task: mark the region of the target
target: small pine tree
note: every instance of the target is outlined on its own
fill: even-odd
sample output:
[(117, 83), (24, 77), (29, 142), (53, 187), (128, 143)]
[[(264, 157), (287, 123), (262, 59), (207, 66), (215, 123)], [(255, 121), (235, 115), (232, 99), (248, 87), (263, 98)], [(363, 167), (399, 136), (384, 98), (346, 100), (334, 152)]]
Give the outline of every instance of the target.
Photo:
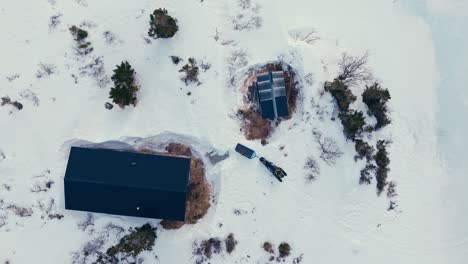
[(123, 108), (128, 105), (132, 104), (135, 105), (137, 100), (136, 93), (138, 89), (134, 82), (134, 71), (129, 63), (126, 61), (118, 65), (114, 72), (113, 76), (111, 78), (114, 82), (114, 87), (110, 91), (109, 98), (113, 99), (113, 102), (117, 104)]
[(375, 82), (372, 86), (366, 86), (366, 88), (362, 95), (363, 101), (368, 107), (371, 114), (374, 115), (377, 120), (377, 124), (375, 126), (376, 130), (381, 128), (391, 123), (391, 122), (387, 114), (388, 108), (387, 110), (386, 102), (391, 98), (390, 94), (388, 90), (381, 87), (379, 83)]
[(87, 31), (80, 28), (74, 25), (69, 28), (69, 29), (73, 36), (75, 36), (76, 40), (76, 41), (80, 42), (87, 38), (88, 37), (88, 33)]
[(387, 146), (388, 142), (384, 140), (379, 140), (377, 143), (377, 152), (374, 156), (374, 159), (377, 165), (376, 173), (377, 187), (377, 193), (379, 196), (384, 189), (387, 184), (387, 174), (389, 170), (388, 165), (390, 164), (390, 160), (388, 157), (388, 153), (386, 149), (386, 144)]
[(166, 9), (156, 9), (150, 16), (150, 28), (148, 32), (148, 35), (154, 38), (169, 38), (173, 37), (178, 30), (177, 20), (169, 15)]
[(374, 151), (375, 151), (373, 147), (371, 146), (366, 142), (360, 139), (356, 139), (355, 142), (355, 150), (357, 154), (355, 157), (355, 161), (365, 158), (368, 162), (371, 161)]
[(348, 139), (350, 139), (354, 141), (356, 137), (360, 136), (363, 130), (363, 127), (366, 125), (363, 113), (360, 111), (352, 110), (348, 110), (350, 111), (342, 112), (338, 115), (340, 119), (344, 129), (344, 133)]
[(330, 92), (330, 93), (335, 99), (338, 105), (340, 112), (346, 112), (349, 108), (350, 104), (356, 100), (356, 98), (349, 89), (349, 88), (344, 82), (337, 79), (336, 79), (332, 82), (326, 82), (324, 87), (326, 91)]

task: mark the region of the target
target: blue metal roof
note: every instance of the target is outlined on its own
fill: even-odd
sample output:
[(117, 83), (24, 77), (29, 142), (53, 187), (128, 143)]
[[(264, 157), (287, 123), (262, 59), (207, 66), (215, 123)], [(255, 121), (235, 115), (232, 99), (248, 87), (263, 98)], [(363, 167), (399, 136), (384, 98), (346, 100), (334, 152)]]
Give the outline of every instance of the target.
[(70, 154), (65, 176), (65, 208), (68, 209), (124, 215), (183, 221), (185, 217), (186, 194), (188, 189), (188, 184), (190, 173), (190, 158), (135, 153), (104, 149), (93, 149), (77, 147), (72, 147)]
[(264, 73), (257, 75), (257, 79), (256, 86), (258, 94), (258, 98), (256, 98), (258, 104), (263, 118), (270, 119), (274, 119), (280, 117), (288, 116), (288, 100), (286, 91), (285, 84), (284, 76), (282, 71), (277, 71), (271, 72)]

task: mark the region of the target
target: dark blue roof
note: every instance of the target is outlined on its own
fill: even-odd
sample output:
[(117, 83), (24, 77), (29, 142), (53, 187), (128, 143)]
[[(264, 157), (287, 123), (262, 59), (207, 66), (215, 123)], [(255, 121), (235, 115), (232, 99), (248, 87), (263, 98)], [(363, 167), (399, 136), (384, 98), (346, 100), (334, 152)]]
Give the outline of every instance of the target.
[(288, 100), (286, 92), (285, 83), (283, 72), (279, 71), (274, 72), (269, 72), (260, 74), (257, 76), (257, 80), (255, 84), (257, 91), (257, 95), (255, 98), (258, 104), (263, 118), (270, 119), (274, 119), (278, 117), (283, 117), (288, 116)]
[(65, 208), (68, 209), (134, 216), (183, 221), (185, 217), (186, 196), (190, 171), (190, 158), (145, 154), (104, 149), (95, 149), (72, 147), (71, 149), (65, 177)]

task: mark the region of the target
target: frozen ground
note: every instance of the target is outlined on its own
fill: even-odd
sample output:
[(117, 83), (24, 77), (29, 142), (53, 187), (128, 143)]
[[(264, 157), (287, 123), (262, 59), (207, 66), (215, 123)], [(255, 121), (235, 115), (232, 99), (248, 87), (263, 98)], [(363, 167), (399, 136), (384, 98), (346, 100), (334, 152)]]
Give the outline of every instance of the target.
[[(243, 10), (236, 1), (193, 0), (165, 1), (110, 1), (64, 0), (34, 1), (0, 1), (0, 58), (0, 96), (9, 96), (25, 105), (20, 112), (9, 106), (0, 107), (0, 202), (0, 260), (12, 263), (71, 263), (73, 254), (111, 222), (126, 228), (148, 222), (156, 225), (159, 221), (95, 214), (95, 226), (82, 231), (76, 225), (85, 218), (87, 213), (64, 211), (63, 176), (70, 141), (79, 139), (93, 142), (155, 136), (166, 131), (184, 135), (199, 143), (201, 149), (212, 146), (221, 151), (232, 151), (228, 159), (210, 168), (210, 180), (216, 182), (217, 197), (208, 214), (200, 223), (174, 231), (159, 230), (155, 247), (142, 255), (145, 263), (193, 263), (192, 244), (196, 240), (233, 233), (240, 244), (231, 255), (214, 256), (213, 263), (268, 263), (268, 255), (259, 247), (266, 239), (276, 244), (286, 240), (293, 248), (288, 262), (303, 253), (304, 263), (466, 263), (468, 259), (467, 203), (464, 194), (466, 166), (461, 160), (465, 160), (467, 103), (466, 80), (466, 39), (461, 32), (466, 28), (466, 4), (459, 0), (427, 0), (409, 8), (400, 1), (347, 1), (329, 0), (259, 1), (260, 8)], [(389, 179), (398, 182), (398, 210), (387, 212), (388, 200), (386, 196), (376, 197), (374, 185), (358, 185), (359, 171), (365, 164), (353, 160), (354, 146), (344, 140), (340, 123), (329, 120), (334, 113), (331, 97), (318, 95), (323, 83), (336, 75), (338, 58), (343, 51), (357, 54), (370, 50), (370, 67), (391, 93), (392, 124), (370, 139), (391, 139)], [(281, 124), (266, 145), (245, 141), (234, 115), (242, 100), (237, 86), (231, 87), (228, 81), (233, 75), (239, 82), (246, 67), (279, 58), (295, 67), (301, 78), (312, 72), (312, 83), (302, 82), (301, 101), (293, 118)], [(116, 64), (127, 59), (136, 70), (140, 86), (138, 106), (122, 110), (117, 107), (110, 111), (104, 109), (110, 86), (104, 82)], [(319, 161), (322, 173), (315, 182), (305, 184), (303, 166), (307, 157), (319, 155), (311, 133), (315, 128), (335, 140), (345, 153), (333, 167)], [(167, 8), (179, 21), (180, 30), (173, 39), (145, 41), (149, 14), (157, 7)], [(275, 182), (258, 162), (246, 160), (231, 150), (237, 142), (245, 143), (283, 167), (289, 174), (283, 185)], [(200, 75), (201, 86), (185, 86), (179, 79), (178, 66), (171, 63), (170, 54), (211, 63), (211, 68)], [(68, 26), (84, 23), (95, 51), (87, 57), (75, 56)], [(100, 76), (101, 85), (93, 78), (79, 75), (79, 68), (87, 64), (93, 56), (102, 56), (106, 73)], [(261, 28), (239, 31), (233, 30), (231, 17), (241, 13), (262, 18)], [(321, 40), (309, 43), (294, 40), (289, 32), (315, 28)], [(47, 212), (40, 204), (48, 204), (53, 198), (55, 202), (49, 211), (65, 215), (62, 220), (42, 218)], [(55, 181), (49, 192), (30, 192), (35, 184), (48, 180)], [(30, 217), (19, 217), (7, 208), (12, 205), (33, 209)], [(230, 58), (234, 51), (245, 51), (247, 64), (240, 61), (233, 69)], [(53, 65), (54, 73), (37, 78), (40, 64)], [(55, 28), (49, 26), (50, 16), (59, 15), (60, 22)], [(111, 31), (115, 40), (108, 44), (103, 34)], [(324, 120), (315, 112), (317, 104), (324, 109)]]

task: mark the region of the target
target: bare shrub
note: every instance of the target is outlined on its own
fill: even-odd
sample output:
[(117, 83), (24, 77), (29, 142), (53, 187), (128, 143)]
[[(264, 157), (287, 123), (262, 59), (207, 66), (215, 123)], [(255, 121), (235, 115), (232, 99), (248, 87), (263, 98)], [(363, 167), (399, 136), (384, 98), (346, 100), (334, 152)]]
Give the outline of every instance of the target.
[(328, 165), (333, 165), (335, 164), (337, 159), (341, 157), (343, 153), (339, 148), (335, 141), (331, 138), (323, 136), (321, 132), (314, 130), (313, 133), (315, 140), (319, 146), (320, 156), (321, 159)]
[(80, 251), (73, 252), (71, 256), (71, 263), (74, 264), (86, 264), (90, 262), (89, 258), (90, 259), (98, 255), (103, 254), (99, 251), (101, 251), (106, 241), (106, 239), (104, 235), (95, 238), (91, 240), (86, 242), (83, 246)]
[(25, 99), (30, 100), (33, 104), (35, 106), (39, 106), (40, 101), (36, 93), (35, 93), (28, 89), (27, 89), (23, 91), (18, 95), (21, 97)]
[(53, 31), (61, 22), (61, 20), (62, 14), (56, 14), (58, 15), (54, 15), (50, 17), (49, 22), (49, 31)]
[(316, 179), (320, 174), (320, 168), (318, 162), (312, 157), (308, 157), (304, 166), (304, 168), (306, 171), (306, 181), (309, 182), (310, 182)]
[(11, 82), (19, 78), (21, 76), (18, 74), (12, 74), (14, 75), (6, 76), (6, 77), (9, 82)]
[(31, 192), (36, 193), (42, 192), (46, 192), (50, 190), (50, 189), (54, 183), (54, 181), (50, 180), (45, 180), (47, 181), (43, 181), (34, 183), (31, 189)]
[(102, 56), (92, 57), (91, 59), (88, 63), (83, 66), (79, 67), (79, 72), (80, 76), (87, 76), (93, 79), (97, 82), (98, 86), (102, 88), (106, 87), (111, 81), (111, 79), (106, 75), (104, 62)]
[(300, 29), (295, 29), (291, 30), (288, 32), (290, 36), (295, 42), (300, 42), (298, 41), (304, 42), (308, 44), (311, 44), (321, 38), (318, 35), (316, 30), (312, 28), (302, 28)]
[(205, 72), (207, 71), (211, 68), (211, 64), (205, 61), (203, 61), (200, 63), (200, 67), (204, 73)]
[(243, 9), (250, 9), (252, 6), (252, 0), (238, 0), (238, 5)]
[(63, 215), (56, 212), (57, 210), (54, 198), (49, 198), (47, 202), (44, 202), (40, 200), (37, 202), (37, 206), (36, 207), (41, 211), (42, 215), (41, 214), (41, 219), (47, 218), (51, 220), (54, 219), (61, 219), (64, 217)]
[(229, 85), (231, 86), (235, 86), (237, 80), (235, 74), (238, 70), (248, 65), (248, 57), (246, 51), (242, 49), (236, 49), (231, 52), (231, 53), (227, 59), (228, 68), (229, 76)]
[(302, 263), (303, 259), (303, 254), (300, 254), (299, 256), (293, 259), (292, 263), (294, 264), (298, 264)]
[(259, 16), (255, 15), (249, 16), (242, 13), (238, 14), (232, 18), (233, 29), (239, 31), (256, 29), (260, 28), (262, 25), (262, 18)]
[(338, 79), (344, 83), (349, 86), (353, 86), (360, 82), (364, 81), (368, 81), (372, 79), (372, 75), (370, 71), (366, 66), (368, 59), (369, 54), (367, 50), (365, 53), (359, 56), (352, 56), (346, 53), (343, 53), (341, 58), (338, 63), (339, 67), (339, 72)]
[(6, 209), (9, 210), (16, 215), (22, 217), (28, 217), (32, 215), (33, 214), (33, 210), (31, 208), (21, 207), (17, 205), (13, 204), (8, 206), (7, 205)]
[(39, 68), (36, 73), (36, 78), (40, 79), (41, 78), (50, 76), (56, 73), (57, 69), (57, 67), (53, 64), (39, 63)]
[(81, 221), (77, 224), (79, 229), (82, 231), (86, 231), (86, 229), (90, 226), (94, 226), (94, 215), (90, 213), (87, 213), (86, 218)]
[(104, 38), (106, 43), (108, 44), (112, 44), (115, 43), (116, 39), (117, 39), (115, 35), (115, 34), (110, 31), (104, 31), (102, 35), (103, 35)]
[(230, 233), (225, 239), (225, 244), (226, 252), (230, 254), (233, 252), (238, 243), (237, 239), (236, 241), (233, 234), (234, 233)]

